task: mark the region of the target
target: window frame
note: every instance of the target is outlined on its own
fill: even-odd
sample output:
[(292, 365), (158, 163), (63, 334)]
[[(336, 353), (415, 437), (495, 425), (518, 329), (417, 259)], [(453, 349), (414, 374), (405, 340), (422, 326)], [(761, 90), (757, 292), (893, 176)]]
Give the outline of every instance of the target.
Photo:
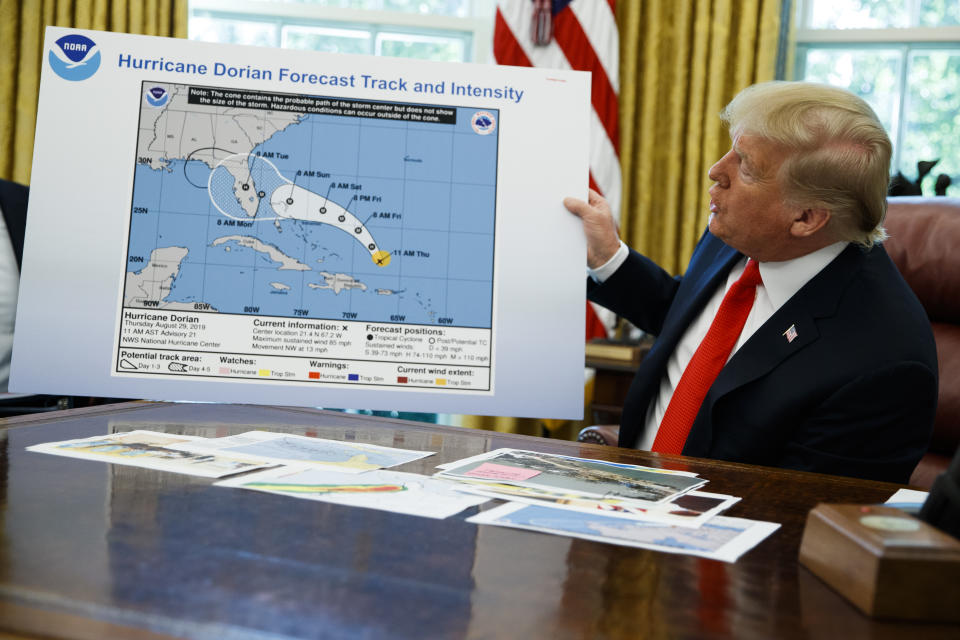
[(370, 10), (320, 6), (312, 3), (290, 3), (265, 0), (190, 0), (187, 19), (195, 17), (254, 22), (275, 25), (275, 40), (272, 46), (281, 47), (283, 26), (296, 26), (338, 28), (370, 31), (374, 56), (378, 36), (383, 33), (465, 38), (465, 62), (486, 63), (492, 61), (493, 13), (493, 0), (470, 0), (470, 16), (464, 17), (383, 10)]
[[(898, 79), (899, 91), (899, 100), (896, 117), (896, 138), (893, 142), (894, 151), (891, 163), (891, 171), (910, 171), (906, 168), (901, 168), (900, 156), (903, 145), (905, 114), (907, 103), (908, 60), (911, 53), (921, 51), (955, 50), (960, 48), (960, 26), (928, 27), (911, 26), (906, 27), (848, 29), (831, 28), (825, 29), (815, 29), (808, 26), (811, 22), (813, 0), (797, 0), (794, 17), (796, 26), (793, 35), (793, 62), (791, 66), (792, 77), (802, 79), (806, 64), (806, 55), (811, 49), (822, 50), (854, 50), (867, 51), (871, 49), (898, 50), (902, 56)], [(918, 2), (910, 4), (912, 22), (916, 22)], [(953, 190), (960, 186), (960, 173), (951, 176)]]

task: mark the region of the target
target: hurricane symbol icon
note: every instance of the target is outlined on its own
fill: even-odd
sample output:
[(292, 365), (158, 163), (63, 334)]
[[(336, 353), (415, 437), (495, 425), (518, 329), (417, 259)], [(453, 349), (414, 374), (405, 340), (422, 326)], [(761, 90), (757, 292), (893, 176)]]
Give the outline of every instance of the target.
[(90, 77), (99, 69), (101, 57), (97, 44), (87, 37), (79, 34), (70, 34), (55, 41), (54, 46), (49, 50), (48, 61), (53, 71), (60, 77), (70, 81), (81, 81)]

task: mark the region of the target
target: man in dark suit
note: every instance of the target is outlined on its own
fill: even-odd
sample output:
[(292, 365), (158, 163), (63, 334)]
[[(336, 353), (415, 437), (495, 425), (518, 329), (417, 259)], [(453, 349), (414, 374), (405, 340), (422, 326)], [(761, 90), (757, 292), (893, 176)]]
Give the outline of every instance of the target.
[(0, 393), (7, 390), (19, 280), (19, 273), (22, 260), (28, 196), (28, 187), (0, 179), (0, 210), (6, 232), (0, 232)]
[(28, 197), (28, 187), (20, 184), (0, 179), (0, 208), (10, 239), (19, 270), (22, 260)]
[(568, 198), (564, 205), (582, 219), (588, 242), (589, 297), (658, 337), (634, 379), (623, 410), (619, 446), (904, 483), (926, 449), (932, 430), (937, 394), (937, 361), (932, 333), (924, 311), (882, 247), (891, 144), (875, 114), (862, 100), (845, 90), (820, 85), (776, 82), (756, 85), (741, 92), (722, 112), (734, 145), (710, 170), (711, 218), (683, 277), (673, 277), (619, 241), (608, 204), (594, 192), (587, 202)]

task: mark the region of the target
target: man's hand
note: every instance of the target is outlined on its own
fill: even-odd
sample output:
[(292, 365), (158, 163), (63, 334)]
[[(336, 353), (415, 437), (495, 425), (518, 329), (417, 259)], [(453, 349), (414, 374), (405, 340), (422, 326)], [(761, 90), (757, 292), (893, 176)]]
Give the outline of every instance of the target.
[(587, 264), (589, 268), (596, 269), (608, 261), (619, 249), (620, 243), (614, 218), (608, 202), (598, 193), (590, 188), (588, 202), (569, 197), (564, 199), (563, 204), (569, 211), (581, 219), (587, 240)]

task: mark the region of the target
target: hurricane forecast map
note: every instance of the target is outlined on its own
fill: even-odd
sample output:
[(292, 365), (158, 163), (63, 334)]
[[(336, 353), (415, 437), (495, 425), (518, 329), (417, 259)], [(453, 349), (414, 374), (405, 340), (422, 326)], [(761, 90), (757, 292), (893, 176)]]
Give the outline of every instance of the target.
[(499, 114), (496, 109), (385, 102), (166, 83), (143, 82), (115, 375), (167, 375), (465, 390), (490, 391), (493, 323), (495, 214)]

